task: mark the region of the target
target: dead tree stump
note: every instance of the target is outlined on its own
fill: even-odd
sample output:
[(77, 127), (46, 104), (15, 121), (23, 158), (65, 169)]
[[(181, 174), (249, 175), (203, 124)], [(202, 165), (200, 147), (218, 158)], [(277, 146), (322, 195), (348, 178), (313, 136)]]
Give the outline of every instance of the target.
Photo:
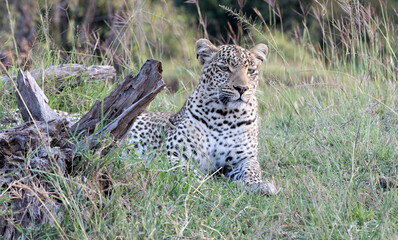
[[(126, 76), (103, 101), (97, 101), (93, 106), (90, 111), (71, 127), (68, 121), (59, 117), (47, 104), (48, 100), (29, 72), (24, 75), (20, 70), (18, 77), (18, 104), (25, 122), (13, 128), (0, 131), (0, 187), (5, 190), (0, 198), (0, 211), (9, 212), (7, 216), (0, 216), (0, 235), (5, 239), (14, 239), (20, 235), (15, 226), (23, 228), (33, 227), (45, 223), (60, 223), (62, 216), (57, 212), (62, 206), (62, 202), (56, 201), (50, 192), (50, 183), (41, 180), (35, 171), (56, 172), (65, 175), (72, 162), (79, 154), (76, 147), (77, 143), (71, 144), (68, 138), (75, 134), (79, 136), (86, 136), (89, 144), (79, 150), (82, 151), (96, 148), (98, 143), (105, 134), (111, 136), (115, 142), (125, 137), (135, 119), (165, 86), (161, 76), (162, 70), (161, 63), (155, 60), (147, 60), (135, 77), (131, 73)], [(101, 122), (103, 127), (93, 135), (93, 130)], [(8, 201), (1, 201), (4, 197)]]
[(18, 90), (16, 94), (17, 102), (19, 110), (20, 109), (22, 117), (25, 122), (31, 121), (33, 116), (33, 120), (39, 121), (43, 121), (47, 122), (53, 119), (59, 118), (55, 111), (54, 111), (49, 107), (47, 98), (30, 73), (31, 72), (26, 72), (26, 77), (21, 70), (19, 70), (17, 80)]

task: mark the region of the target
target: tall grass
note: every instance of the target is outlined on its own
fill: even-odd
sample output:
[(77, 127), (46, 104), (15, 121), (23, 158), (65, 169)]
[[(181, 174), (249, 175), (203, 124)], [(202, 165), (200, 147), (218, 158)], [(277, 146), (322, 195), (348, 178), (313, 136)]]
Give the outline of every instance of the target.
[[(396, 72), (396, 26), (380, 2), (383, 15), (379, 16), (368, 6), (364, 6), (358, 1), (340, 1), (314, 5), (309, 16), (317, 18), (323, 41), (319, 44), (311, 38), (305, 19), (297, 27), (294, 39), (287, 33), (282, 34), (277, 27), (264, 21), (254, 22), (225, 6), (226, 13), (236, 15), (252, 35), (243, 41), (249, 48), (252, 40), (267, 43), (272, 51), (262, 72), (265, 79), (258, 92), (259, 108), (261, 118), (259, 156), (264, 178), (273, 179), (283, 188), (277, 196), (269, 198), (248, 193), (237, 184), (220, 177), (211, 177), (201, 184), (192, 173), (184, 174), (172, 170), (162, 153), (153, 159), (141, 159), (132, 152), (126, 152), (126, 145), (116, 147), (104, 158), (86, 152), (75, 166), (75, 173), (67, 176), (51, 173), (37, 172), (43, 179), (53, 184), (53, 196), (65, 205), (60, 211), (62, 231), (55, 225), (45, 225), (21, 230), (26, 238), (33, 239), (59, 238), (65, 234), (68, 239), (139, 239), (143, 238), (162, 239), (166, 238), (231, 239), (394, 239), (398, 237), (398, 192), (397, 188), (398, 150), (398, 98)], [(175, 16), (177, 10), (166, 2), (150, 7), (144, 3), (137, 9), (129, 9), (114, 30), (116, 37), (103, 61), (113, 62), (112, 54), (122, 54), (123, 76), (132, 68), (136, 71), (145, 58), (154, 57), (164, 61), (164, 78), (177, 78), (182, 89), (175, 94), (161, 93), (149, 108), (154, 111), (178, 111), (201, 72), (194, 58), (193, 47), (195, 33), (188, 30), (182, 19)], [(109, 90), (109, 85), (92, 85), (88, 83), (77, 89), (67, 89), (60, 93), (48, 94), (52, 107), (83, 113), (98, 98), (104, 97)], [(41, 48), (48, 40), (39, 37), (33, 66), (46, 66), (62, 60), (55, 49)], [(92, 51), (82, 52), (76, 48), (70, 54), (70, 61), (80, 63), (89, 59), (95, 61)], [(178, 39), (176, 48), (182, 48), (182, 54), (169, 59), (163, 56), (168, 41), (174, 42)], [(16, 105), (6, 102), (12, 97), (0, 96), (1, 107), (16, 109)], [(337, 9), (344, 11), (342, 19), (334, 15)], [(1, 198), (7, 199), (6, 189), (1, 189)]]

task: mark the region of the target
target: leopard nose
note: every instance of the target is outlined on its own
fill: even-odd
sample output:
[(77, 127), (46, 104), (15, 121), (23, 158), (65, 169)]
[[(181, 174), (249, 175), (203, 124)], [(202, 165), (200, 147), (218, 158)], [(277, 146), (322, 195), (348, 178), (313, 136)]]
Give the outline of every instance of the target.
[(233, 85), (234, 89), (238, 91), (240, 95), (241, 95), (250, 88), (247, 86)]

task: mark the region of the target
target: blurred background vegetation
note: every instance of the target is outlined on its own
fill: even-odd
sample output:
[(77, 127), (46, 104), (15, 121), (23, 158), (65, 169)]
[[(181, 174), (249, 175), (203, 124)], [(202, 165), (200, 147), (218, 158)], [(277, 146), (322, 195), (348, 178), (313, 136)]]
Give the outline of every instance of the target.
[[(194, 55), (192, 46), (197, 38), (206, 37), (217, 44), (239, 44), (245, 46), (261, 41), (277, 45), (290, 60), (293, 56), (296, 46), (304, 47), (304, 51), (324, 63), (334, 62), (342, 58), (350, 60), (353, 56), (347, 53), (353, 53), (355, 39), (359, 38), (370, 46), (374, 44), (383, 64), (388, 64), (394, 61), (398, 41), (386, 33), (396, 32), (398, 2), (378, 0), (365, 1), (335, 0), (278, 0), (251, 1), (243, 0), (224, 0), (220, 1), (204, 0), (175, 0), (171, 1), (159, 0), (52, 0), (3, 0), (0, 9), (0, 49), (2, 62), (9, 66), (13, 65), (29, 69), (32, 64), (37, 65), (45, 57), (55, 59), (41, 54), (50, 52), (58, 62), (83, 62), (87, 60), (114, 65), (119, 72), (139, 65), (147, 58), (151, 57), (166, 61), (171, 59), (188, 68)], [(271, 40), (268, 33), (272, 33), (275, 40)], [(263, 36), (256, 34), (260, 30)], [(174, 73), (173, 64), (169, 64)]]
[[(119, 74), (117, 79), (122, 79), (129, 71), (137, 71), (146, 59), (155, 58), (163, 62), (163, 76), (168, 87), (167, 93), (183, 93), (172, 110), (177, 110), (199, 79), (200, 70), (194, 51), (194, 44), (197, 39), (206, 37), (216, 44), (237, 44), (249, 48), (258, 42), (266, 43), (271, 50), (262, 74), (266, 85), (295, 86), (335, 86), (347, 80), (383, 82), (396, 82), (398, 70), (397, 63), (398, 41), (397, 42), (398, 1), (374, 0), (369, 1), (351, 0), (308, 0), (304, 1), (280, 0), (249, 1), (245, 0), (224, 0), (220, 1), (202, 0), (113, 0), (2, 0), (4, 4), (0, 4), (0, 59), (8, 67), (11, 74), (15, 74), (18, 68), (27, 70), (41, 68), (62, 63), (95, 64), (106, 64), (113, 65)], [(105, 85), (98, 84), (78, 89), (82, 92), (70, 91), (56, 92), (58, 97), (50, 98), (51, 107), (70, 112), (79, 112), (86, 110), (96, 98), (107, 93)], [(2, 100), (11, 104), (15, 103), (12, 97), (3, 96)], [(45, 89), (50, 96), (54, 93)], [(97, 91), (99, 96), (91, 96)]]
[[(262, 1), (230, 0), (215, 1), (207, 0), (113, 0), (2, 0), (4, 4), (0, 4), (0, 59), (14, 75), (18, 67), (27, 70), (63, 63), (94, 64), (109, 64), (115, 67), (120, 79), (131, 70), (137, 71), (146, 59), (153, 58), (163, 61), (163, 76), (170, 92), (174, 93), (194, 87), (199, 77), (200, 72), (194, 50), (194, 44), (197, 39), (206, 37), (216, 44), (237, 44), (249, 48), (260, 41), (269, 45), (270, 51), (263, 77), (266, 84), (276, 84), (290, 86), (305, 84), (335, 84), (341, 82), (346, 78), (357, 78), (376, 81), (395, 81), (398, 72), (396, 67), (398, 50), (397, 31), (398, 16), (397, 14), (398, 2), (382, 0), (361, 1), (357, 0), (305, 0), (301, 1), (285, 0), (266, 0)], [(70, 108), (67, 102), (85, 95), (69, 97), (70, 93), (64, 92), (68, 100), (51, 106), (70, 112), (81, 111), (79, 107)], [(87, 102), (82, 97), (81, 102), (89, 106), (92, 99)], [(88, 88), (90, 92), (99, 90)], [(55, 103), (60, 99), (54, 98)]]

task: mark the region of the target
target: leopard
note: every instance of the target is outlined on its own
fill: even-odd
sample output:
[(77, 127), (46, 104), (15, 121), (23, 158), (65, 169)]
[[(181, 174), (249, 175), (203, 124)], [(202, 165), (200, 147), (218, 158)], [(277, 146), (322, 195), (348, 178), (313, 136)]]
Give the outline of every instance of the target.
[(198, 84), (183, 106), (177, 113), (155, 112), (143, 112), (136, 119), (132, 125), (129, 136), (129, 142), (142, 154), (151, 150), (164, 152), (172, 166), (181, 165), (185, 167), (190, 160), (201, 174), (208, 175), (220, 173), (230, 180), (241, 182), (248, 191), (265, 195), (276, 195), (280, 189), (276, 187), (275, 183), (263, 180), (260, 165), (258, 159), (258, 138), (259, 132), (258, 123), (259, 119), (257, 98), (255, 93), (259, 83), (259, 68), (266, 59), (268, 54), (268, 49), (267, 45), (260, 43), (249, 50), (237, 45), (224, 45), (216, 46), (206, 39), (198, 39), (195, 45), (196, 55), (201, 67), (202, 72)]

